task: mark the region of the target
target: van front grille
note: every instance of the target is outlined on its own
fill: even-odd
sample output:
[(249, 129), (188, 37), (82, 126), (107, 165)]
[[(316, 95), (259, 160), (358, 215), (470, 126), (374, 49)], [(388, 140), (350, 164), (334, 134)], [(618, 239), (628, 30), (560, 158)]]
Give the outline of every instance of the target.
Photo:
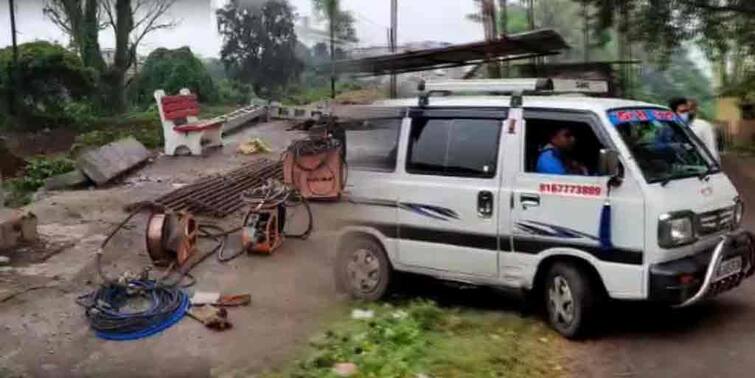
[(703, 213), (697, 214), (697, 233), (702, 236), (716, 233), (730, 229), (733, 221), (734, 207), (728, 207), (724, 208)]

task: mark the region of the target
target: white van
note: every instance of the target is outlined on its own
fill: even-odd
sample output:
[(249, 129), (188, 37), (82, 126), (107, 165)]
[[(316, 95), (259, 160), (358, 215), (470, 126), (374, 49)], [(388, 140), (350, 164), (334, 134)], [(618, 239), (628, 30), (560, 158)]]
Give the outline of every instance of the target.
[[(550, 79), (454, 81), (426, 84), (419, 99), (389, 100), (364, 108), (359, 130), (347, 130), (349, 171), (347, 198), (354, 206), (340, 242), (336, 270), (338, 282), (356, 299), (378, 300), (390, 290), (394, 271), (418, 273), (464, 283), (514, 289), (542, 298), (551, 326), (567, 338), (582, 335), (602, 298), (655, 301), (682, 307), (733, 288), (753, 273), (754, 250), (750, 234), (740, 228), (744, 208), (735, 188), (701, 141), (666, 107), (629, 100), (556, 95)], [(560, 151), (583, 169), (560, 174), (538, 172), (540, 155), (549, 148), (549, 137), (559, 130), (568, 130), (576, 143), (570, 151)], [(577, 82), (573, 88), (588, 88), (595, 83)], [(367, 142), (350, 137), (352, 131)], [(476, 97), (470, 93), (495, 93)]]

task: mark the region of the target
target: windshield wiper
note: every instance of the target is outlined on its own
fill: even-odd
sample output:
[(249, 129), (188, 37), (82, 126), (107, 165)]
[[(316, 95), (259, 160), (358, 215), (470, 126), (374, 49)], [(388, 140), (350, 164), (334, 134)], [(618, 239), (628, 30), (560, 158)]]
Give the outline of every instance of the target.
[(705, 170), (701, 172), (698, 176), (698, 178), (700, 181), (707, 180), (709, 177), (712, 172), (713, 174), (713, 170), (711, 166), (707, 166)]
[(664, 187), (672, 180), (673, 176), (668, 176), (660, 182), (661, 186)]

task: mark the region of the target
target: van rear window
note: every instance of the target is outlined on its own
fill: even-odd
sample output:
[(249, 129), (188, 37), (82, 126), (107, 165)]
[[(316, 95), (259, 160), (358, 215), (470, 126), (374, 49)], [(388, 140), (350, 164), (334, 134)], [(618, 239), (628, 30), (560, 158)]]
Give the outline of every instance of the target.
[(406, 166), (408, 173), (451, 176), (491, 178), (495, 176), (501, 121), (494, 119), (467, 119), (415, 118), (412, 122), (409, 144), (408, 158)]

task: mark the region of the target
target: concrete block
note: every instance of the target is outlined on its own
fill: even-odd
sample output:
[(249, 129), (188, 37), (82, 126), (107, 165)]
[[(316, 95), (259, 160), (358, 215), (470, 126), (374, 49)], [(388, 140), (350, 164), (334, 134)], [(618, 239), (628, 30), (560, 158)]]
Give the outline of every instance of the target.
[(84, 185), (89, 182), (88, 177), (79, 169), (72, 170), (73, 171), (51, 177), (45, 180), (44, 188), (48, 190), (57, 190), (75, 187)]
[(0, 209), (0, 249), (7, 249), (15, 247), (21, 242), (31, 242), (36, 240), (38, 236), (37, 231), (37, 218), (33, 213), (10, 209)]
[(78, 157), (76, 165), (83, 173), (98, 185), (103, 185), (137, 165), (147, 160), (150, 155), (149, 151), (139, 142), (131, 136), (111, 143), (96, 149), (86, 151)]

